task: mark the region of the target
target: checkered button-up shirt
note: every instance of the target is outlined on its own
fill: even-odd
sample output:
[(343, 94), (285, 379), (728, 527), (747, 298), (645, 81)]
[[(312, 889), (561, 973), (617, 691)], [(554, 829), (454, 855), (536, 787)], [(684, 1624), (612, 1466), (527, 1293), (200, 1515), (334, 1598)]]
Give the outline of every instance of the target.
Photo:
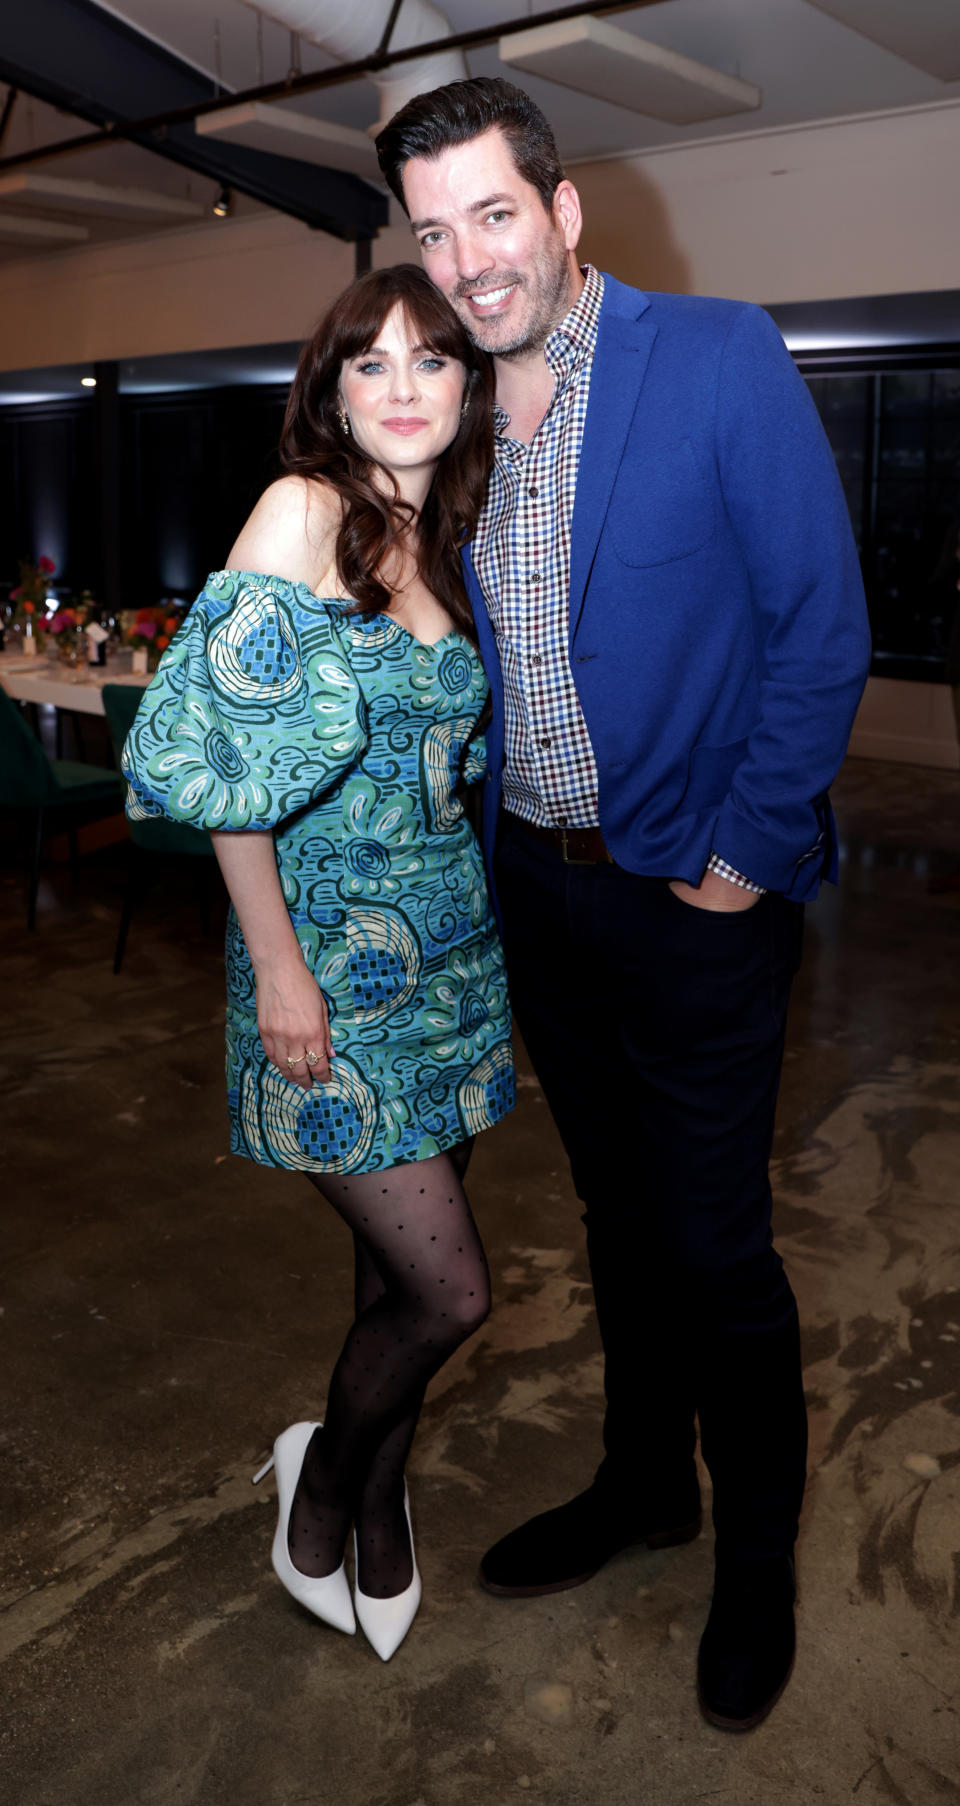
[[(564, 319), (545, 341), (544, 355), (555, 382), (551, 401), (529, 444), (509, 436), (510, 418), (499, 404), (495, 409), (496, 461), (473, 545), (473, 560), (496, 637), (504, 683), (505, 717), (505, 761), (502, 796), (505, 809), (539, 827), (590, 827), (598, 824), (598, 783), (596, 762), (568, 660), (571, 531), (577, 478), (604, 285), (600, 272), (587, 264), (583, 290)], [(713, 854), (709, 868), (749, 890), (759, 889)]]
[(528, 445), (509, 436), (509, 418), (501, 407), (496, 408), (496, 459), (473, 549), (474, 562), (497, 639), (504, 681), (506, 730), (503, 806), (524, 819), (542, 826), (593, 826), (598, 820), (596, 763), (571, 673), (568, 652), (571, 522), (603, 288), (602, 275), (587, 265), (583, 290), (567, 316), (545, 342), (545, 357), (556, 384), (549, 408)]

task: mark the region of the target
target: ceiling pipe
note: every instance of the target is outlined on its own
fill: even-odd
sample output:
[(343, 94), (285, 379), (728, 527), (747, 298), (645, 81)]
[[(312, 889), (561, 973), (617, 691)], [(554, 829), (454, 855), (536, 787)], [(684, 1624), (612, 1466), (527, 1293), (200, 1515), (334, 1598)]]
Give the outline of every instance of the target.
[(454, 35), (448, 19), (430, 0), (354, 0), (270, 0), (264, 5), (255, 0), (243, 0), (244, 4), (341, 61), (354, 64), (376, 45), (381, 53), (412, 50), (421, 44), (431, 44), (430, 54), (405, 61), (396, 68), (370, 72), (380, 98), (379, 118), (369, 129), (372, 136), (410, 99), (435, 87), (467, 78), (469, 73), (463, 53), (455, 49), (438, 52), (434, 47), (438, 41)]
[[(410, 49), (391, 49), (386, 56), (377, 50), (361, 59), (326, 70), (292, 75), (228, 95), (183, 105), (136, 119), (118, 119), (98, 130), (40, 146), (12, 156), (0, 156), (0, 172), (50, 161), (111, 143), (144, 140), (148, 135), (157, 141), (151, 148), (161, 149), (165, 134), (200, 117), (248, 103), (286, 100), (379, 73), (385, 64), (398, 65), (417, 57), (417, 47)], [(572, 4), (536, 14), (538, 25), (586, 14), (605, 15), (669, 3), (673, 0), (577, 0)], [(519, 21), (507, 20), (455, 34), (449, 47), (442, 39), (431, 48), (442, 54), (450, 48), (469, 50), (484, 47), (528, 27), (529, 15)], [(2, 43), (0, 39), (0, 64), (2, 60)]]

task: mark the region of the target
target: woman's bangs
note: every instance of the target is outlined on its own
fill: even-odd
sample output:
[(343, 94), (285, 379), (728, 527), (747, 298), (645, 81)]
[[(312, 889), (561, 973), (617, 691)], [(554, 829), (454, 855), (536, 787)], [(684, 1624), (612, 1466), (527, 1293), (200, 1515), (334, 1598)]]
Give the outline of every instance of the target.
[(455, 313), (437, 290), (435, 295), (422, 291), (416, 294), (406, 296), (400, 304), (408, 335), (413, 342), (441, 356), (465, 363), (469, 362), (469, 341)]
[(353, 318), (344, 328), (339, 354), (345, 363), (369, 353), (378, 342), (385, 322), (398, 309), (404, 332), (411, 343), (444, 357), (467, 363), (470, 359), (470, 342), (452, 309), (439, 293), (435, 295), (419, 288), (417, 292), (388, 295), (385, 306), (365, 309), (362, 316)]

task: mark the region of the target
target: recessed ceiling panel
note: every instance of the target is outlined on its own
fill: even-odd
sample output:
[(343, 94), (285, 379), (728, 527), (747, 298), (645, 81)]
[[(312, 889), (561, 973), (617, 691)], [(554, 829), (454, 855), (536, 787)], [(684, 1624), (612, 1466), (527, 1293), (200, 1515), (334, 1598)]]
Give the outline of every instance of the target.
[(35, 208), (74, 212), (108, 218), (159, 221), (203, 217), (205, 210), (199, 203), (180, 197), (147, 189), (111, 186), (93, 181), (51, 175), (25, 169), (0, 178), (0, 206), (26, 205)]
[(28, 216), (0, 212), (0, 242), (27, 244), (32, 243), (39, 247), (43, 244), (74, 243), (89, 240), (90, 234), (87, 228)]
[(277, 105), (251, 102), (199, 117), (196, 121), (196, 131), (201, 137), (222, 140), (256, 150), (292, 157), (321, 166), (337, 168), (374, 181), (382, 180), (376, 153), (371, 139), (363, 132)]
[(914, 66), (944, 81), (960, 80), (960, 0), (806, 0), (815, 8), (892, 52)]
[(587, 15), (501, 37), (498, 48), (500, 60), (510, 66), (645, 115), (674, 124), (690, 124), (759, 108), (763, 96), (758, 88), (609, 24), (606, 20)]

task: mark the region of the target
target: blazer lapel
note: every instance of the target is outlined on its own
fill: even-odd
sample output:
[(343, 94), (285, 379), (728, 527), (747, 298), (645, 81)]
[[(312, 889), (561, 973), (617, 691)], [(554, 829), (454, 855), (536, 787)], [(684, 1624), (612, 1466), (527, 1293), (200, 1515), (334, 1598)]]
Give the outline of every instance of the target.
[[(649, 305), (648, 299), (605, 276), (604, 306), (601, 314), (578, 471), (571, 535), (571, 565), (569, 611), (571, 644), (581, 615), (587, 585), (615, 479), (618, 472), (657, 330), (656, 326), (643, 316)], [(607, 307), (607, 294), (611, 292), (611, 306)]]

